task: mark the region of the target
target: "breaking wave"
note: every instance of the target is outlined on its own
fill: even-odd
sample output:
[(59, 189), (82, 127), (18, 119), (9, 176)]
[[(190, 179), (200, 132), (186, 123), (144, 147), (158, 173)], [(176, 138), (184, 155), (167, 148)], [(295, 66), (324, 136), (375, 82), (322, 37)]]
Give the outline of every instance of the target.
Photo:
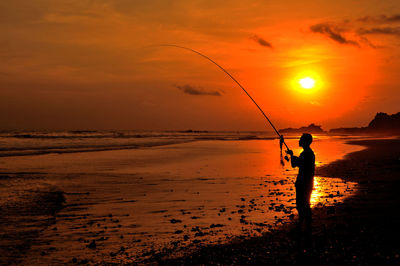
[(271, 132), (217, 132), (186, 130), (187, 131), (101, 131), (79, 130), (77, 131), (58, 131), (54, 132), (34, 131), (18, 131), (0, 132), (0, 157), (32, 155), (40, 155), (52, 153), (64, 153), (85, 152), (100, 151), (143, 148), (197, 141), (218, 140), (228, 141), (239, 140), (274, 139), (276, 138)]

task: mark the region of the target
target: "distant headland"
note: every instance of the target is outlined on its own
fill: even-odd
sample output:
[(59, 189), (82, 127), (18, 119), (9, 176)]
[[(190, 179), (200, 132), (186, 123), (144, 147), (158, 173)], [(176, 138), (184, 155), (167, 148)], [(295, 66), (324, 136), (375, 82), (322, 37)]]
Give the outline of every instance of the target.
[(382, 112), (378, 112), (375, 116), (373, 120), (365, 127), (334, 128), (329, 130), (328, 132), (323, 130), (321, 126), (312, 124), (306, 127), (294, 128), (287, 128), (279, 130), (280, 133), (285, 134), (312, 133), (313, 134), (342, 134), (346, 135), (351, 134), (356, 134), (365, 135), (369, 134), (390, 135), (400, 135), (400, 112), (390, 115)]
[(330, 130), (329, 133), (334, 134), (395, 134), (400, 134), (400, 112), (390, 115), (382, 112), (378, 112), (375, 116), (373, 120), (369, 123), (367, 127), (362, 127), (340, 128), (335, 128)]
[(322, 129), (320, 125), (310, 124), (310, 125), (306, 127), (294, 128), (287, 128), (279, 130), (280, 133), (285, 134), (290, 134), (303, 133), (322, 134), (326, 134), (327, 132)]

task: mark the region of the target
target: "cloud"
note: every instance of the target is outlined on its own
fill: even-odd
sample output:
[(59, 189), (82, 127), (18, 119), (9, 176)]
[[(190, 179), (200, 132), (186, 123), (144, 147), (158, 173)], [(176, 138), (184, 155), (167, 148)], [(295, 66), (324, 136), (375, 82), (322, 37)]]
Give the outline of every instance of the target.
[(375, 27), (377, 28), (372, 28), (368, 29), (362, 28), (358, 29), (357, 33), (361, 35), (373, 34), (386, 35), (390, 35), (399, 36), (400, 38), (400, 27)]
[(222, 94), (218, 91), (209, 91), (205, 90), (202, 88), (197, 88), (193, 86), (189, 85), (185, 85), (181, 86), (177, 85), (175, 87), (187, 94), (192, 95), (201, 95), (218, 96), (222, 96)]
[(361, 42), (365, 44), (370, 47), (375, 49), (386, 48), (386, 46), (380, 45), (376, 45), (374, 44), (368, 39), (363, 36), (360, 37)]
[(380, 24), (387, 23), (395, 23), (400, 22), (400, 14), (395, 14), (397, 15), (386, 16), (388, 15), (372, 16), (366, 16), (358, 19), (358, 21), (366, 23), (376, 23)]
[(327, 36), (331, 39), (341, 44), (345, 44), (354, 45), (359, 47), (360, 45), (355, 41), (346, 39), (340, 32), (337, 28), (334, 28), (330, 25), (326, 23), (321, 23), (319, 24), (311, 25), (310, 30), (315, 33), (320, 33)]
[(260, 45), (266, 47), (272, 48), (272, 44), (264, 39), (257, 35), (255, 35), (250, 38), (255, 41)]
[[(387, 40), (379, 40), (379, 36), (389, 36), (400, 37), (400, 26), (395, 25), (400, 23), (400, 14), (395, 14), (393, 15), (388, 15), (366, 16), (354, 19), (355, 20), (348, 20), (336, 22), (324, 22), (310, 26), (310, 30), (315, 33), (319, 33), (324, 35), (338, 43), (354, 45), (358, 47), (362, 47), (367, 46), (376, 49), (387, 48), (389, 44), (380, 44), (378, 45), (374, 44), (376, 41), (381, 43)], [(350, 40), (345, 37), (344, 33), (348, 33), (354, 36), (355, 40)], [(365, 37), (372, 38), (373, 42)]]

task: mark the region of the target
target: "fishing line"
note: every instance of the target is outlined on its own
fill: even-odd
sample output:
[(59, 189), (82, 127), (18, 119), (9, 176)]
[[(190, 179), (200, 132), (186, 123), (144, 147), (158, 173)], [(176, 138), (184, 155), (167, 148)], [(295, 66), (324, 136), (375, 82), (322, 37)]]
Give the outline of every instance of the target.
[(214, 64), (218, 67), (227, 75), (241, 88), (257, 107), (262, 114), (267, 120), (274, 130), (279, 137), (280, 139), (280, 143), (281, 149), (283, 143), (286, 147), (288, 151), (290, 149), (289, 148), (285, 142), (282, 135), (281, 135), (273, 124), (268, 117), (261, 108), (247, 91), (230, 73), (217, 63), (213, 60), (207, 56), (193, 49), (177, 45), (171, 44), (162, 44), (156, 46), (173, 47), (183, 49), (190, 51), (199, 55), (208, 60)]

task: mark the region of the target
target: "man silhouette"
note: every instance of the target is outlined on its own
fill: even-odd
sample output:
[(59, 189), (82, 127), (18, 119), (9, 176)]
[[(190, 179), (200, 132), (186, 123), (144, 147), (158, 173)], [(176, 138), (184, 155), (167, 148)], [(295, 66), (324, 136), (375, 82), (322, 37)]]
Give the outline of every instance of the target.
[(305, 219), (307, 228), (311, 230), (311, 221), (312, 217), (310, 205), (310, 200), (313, 187), (314, 176), (315, 168), (315, 156), (313, 151), (310, 147), (312, 140), (312, 134), (304, 133), (301, 137), (299, 141), (299, 146), (303, 148), (303, 152), (301, 153), (299, 157), (293, 155), (293, 151), (289, 150), (287, 152), (291, 157), (291, 163), (292, 167), (299, 167), (299, 170), (295, 184), (296, 190), (296, 207), (298, 211), (299, 219), (299, 223), (298, 225), (300, 229)]

